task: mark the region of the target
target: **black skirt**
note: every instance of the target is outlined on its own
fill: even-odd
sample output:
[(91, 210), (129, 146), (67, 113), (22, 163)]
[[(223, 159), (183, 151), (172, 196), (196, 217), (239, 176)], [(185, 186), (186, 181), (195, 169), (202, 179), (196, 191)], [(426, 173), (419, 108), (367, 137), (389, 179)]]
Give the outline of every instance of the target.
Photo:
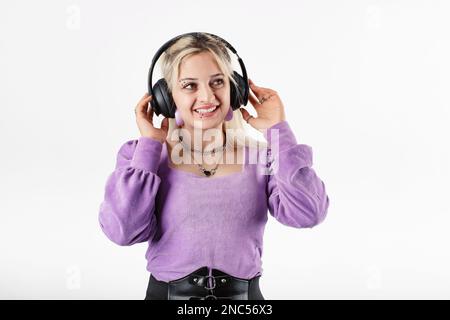
[(234, 277), (218, 269), (212, 269), (210, 275), (207, 267), (203, 267), (181, 278), (167, 282), (157, 280), (153, 275), (150, 275), (145, 300), (265, 300), (260, 290), (259, 283), (260, 275), (250, 279), (245, 279)]

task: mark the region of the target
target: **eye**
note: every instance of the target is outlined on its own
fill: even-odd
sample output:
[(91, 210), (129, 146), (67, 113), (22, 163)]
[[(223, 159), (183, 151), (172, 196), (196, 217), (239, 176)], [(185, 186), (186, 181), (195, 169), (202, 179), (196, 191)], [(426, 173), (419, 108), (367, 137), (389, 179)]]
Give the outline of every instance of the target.
[[(222, 79), (217, 79), (213, 81), (214, 85), (219, 86), (220, 86), (224, 84), (224, 80)], [(191, 83), (193, 82), (189, 83), (188, 83), (182, 86), (183, 89), (186, 89), (191, 90), (191, 88), (187, 88), (190, 86), (192, 86), (190, 85), (196, 86), (196, 83)]]
[(223, 84), (224, 83), (223, 79), (216, 79), (214, 82), (214, 83)]
[(184, 89), (191, 85), (195, 85), (195, 83), (189, 83), (185, 84), (182, 88)]

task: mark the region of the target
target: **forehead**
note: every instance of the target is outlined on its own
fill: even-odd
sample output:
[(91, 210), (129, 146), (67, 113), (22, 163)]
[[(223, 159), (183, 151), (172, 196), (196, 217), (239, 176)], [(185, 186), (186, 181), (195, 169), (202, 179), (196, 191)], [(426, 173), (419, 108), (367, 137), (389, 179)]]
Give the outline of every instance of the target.
[(207, 52), (203, 52), (183, 58), (180, 67), (179, 78), (189, 77), (198, 78), (200, 77), (209, 78), (211, 74), (221, 72), (220, 68), (211, 53)]

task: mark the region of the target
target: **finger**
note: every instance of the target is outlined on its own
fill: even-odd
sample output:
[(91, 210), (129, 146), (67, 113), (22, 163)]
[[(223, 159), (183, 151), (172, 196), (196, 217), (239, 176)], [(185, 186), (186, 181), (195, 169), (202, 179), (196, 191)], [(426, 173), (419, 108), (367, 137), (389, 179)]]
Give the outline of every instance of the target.
[(259, 87), (255, 85), (253, 81), (250, 79), (249, 80), (249, 85), (251, 89), (251, 90), (255, 91), (259, 91)]
[(246, 122), (250, 124), (251, 122), (254, 118), (252, 118), (252, 117), (246, 109), (242, 108), (239, 109), (242, 114), (243, 118)]
[(264, 88), (253, 86), (252, 87), (250, 92), (254, 94), (255, 97), (259, 100), (261, 100), (262, 97), (267, 95), (269, 93), (266, 91), (262, 89)]
[(277, 96), (277, 93), (272, 90), (268, 89), (266, 89), (257, 95), (258, 103), (260, 107), (265, 101), (269, 100), (275, 96)]
[(249, 83), (251, 86), (258, 87), (253, 81), (252, 79), (249, 79)]
[(147, 118), (151, 121), (149, 122), (153, 123), (153, 116), (154, 112), (152, 107), (150, 106), (149, 105), (147, 112)]
[(277, 94), (275, 90), (268, 88), (257, 86), (249, 79), (250, 84), (250, 88), (255, 92), (259, 100), (262, 96), (269, 94)]
[(244, 121), (248, 121), (247, 120), (249, 116), (249, 115), (248, 111), (241, 107), (240, 109), (239, 107), (239, 110), (241, 113), (244, 120)]
[(139, 103), (135, 108), (135, 112), (136, 116), (142, 117), (146, 118), (147, 116), (147, 109), (145, 104)]
[(162, 121), (161, 124), (161, 129), (165, 132), (167, 133), (168, 131), (169, 122), (168, 118), (165, 117)]
[(153, 96), (148, 94), (149, 93), (145, 93), (143, 97), (140, 99), (139, 103), (144, 103), (146, 100), (147, 102), (151, 101)]
[(147, 94), (145, 95), (144, 95), (138, 103), (136, 107), (135, 106), (135, 111), (136, 115), (141, 115), (145, 116), (147, 115), (147, 111), (149, 111), (145, 108), (148, 107), (148, 103), (152, 100), (152, 96), (151, 96)]
[(259, 103), (259, 99), (255, 98), (253, 94), (251, 92), (249, 95), (249, 100), (251, 103), (255, 108), (256, 109), (260, 106), (262, 105)]
[(250, 84), (250, 88), (255, 92), (258, 94), (264, 90), (265, 88), (258, 86), (250, 79), (249, 80)]

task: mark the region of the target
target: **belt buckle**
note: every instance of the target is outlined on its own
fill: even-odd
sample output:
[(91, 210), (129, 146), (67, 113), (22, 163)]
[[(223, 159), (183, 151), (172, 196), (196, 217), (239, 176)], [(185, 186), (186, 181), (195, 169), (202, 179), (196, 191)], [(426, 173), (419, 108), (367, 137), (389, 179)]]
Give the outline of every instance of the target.
[[(205, 283), (206, 281), (204, 288), (207, 290), (212, 290), (216, 288), (216, 282), (215, 277), (211, 275), (207, 275), (206, 277), (205, 275)], [(209, 284), (208, 279), (210, 278), (212, 279), (212, 283), (213, 283), (212, 287), (209, 287)]]

